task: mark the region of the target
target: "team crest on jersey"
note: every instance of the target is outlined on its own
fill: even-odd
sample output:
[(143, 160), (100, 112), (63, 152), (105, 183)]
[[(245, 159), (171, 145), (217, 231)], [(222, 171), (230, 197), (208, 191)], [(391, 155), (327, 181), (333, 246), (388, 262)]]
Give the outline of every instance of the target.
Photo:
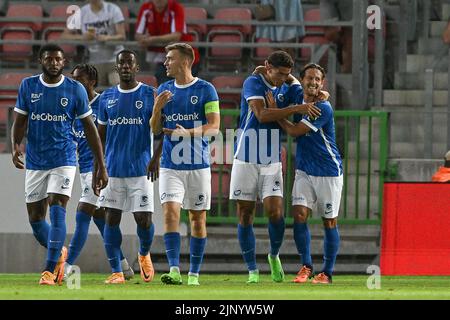
[(198, 100), (198, 96), (191, 96), (191, 99), (190, 100), (192, 104), (197, 104)]
[(61, 98), (61, 101), (60, 102), (62, 107), (66, 107), (68, 104), (68, 98)]
[(277, 97), (280, 102), (283, 102), (284, 100), (284, 95), (282, 94), (278, 94)]
[(143, 101), (138, 100), (138, 101), (135, 102), (135, 105), (137, 109), (141, 109), (143, 105)]

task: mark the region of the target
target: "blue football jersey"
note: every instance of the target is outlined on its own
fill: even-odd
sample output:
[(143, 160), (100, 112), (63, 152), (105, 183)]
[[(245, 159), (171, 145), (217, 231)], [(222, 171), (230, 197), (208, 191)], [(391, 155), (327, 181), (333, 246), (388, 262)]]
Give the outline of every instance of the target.
[[(94, 156), (91, 150), (85, 135), (84, 130), (83, 124), (80, 120), (76, 120), (73, 125), (73, 129), (75, 141), (77, 144), (78, 162), (80, 173), (92, 172), (93, 168)], [(92, 117), (96, 125), (97, 123), (97, 118), (99, 110), (99, 100), (100, 95), (98, 94), (88, 103), (92, 110)]]
[(138, 86), (129, 90), (124, 90), (117, 86), (112, 87), (104, 91), (100, 98), (100, 103), (98, 119), (98, 123), (107, 127), (105, 153), (107, 170), (110, 177), (132, 177), (145, 176), (147, 171), (147, 166), (152, 154), (152, 141), (153, 137), (150, 128), (149, 121), (152, 114), (154, 102), (154, 88), (145, 84), (139, 82)]
[(244, 82), (241, 98), (240, 121), (235, 148), (235, 158), (248, 163), (265, 164), (280, 162), (281, 156), (281, 131), (278, 122), (260, 123), (249, 105), (250, 100), (260, 99), (265, 101), (266, 92), (271, 91), (276, 101), (278, 108), (283, 108), (294, 102), (296, 96), (301, 95), (303, 91), (301, 85), (297, 83), (290, 85), (284, 84), (280, 87), (271, 86), (262, 75), (251, 75)]
[[(214, 87), (208, 82), (196, 77), (194, 81), (186, 85), (177, 85), (174, 80), (163, 83), (158, 89), (158, 93), (167, 90), (173, 94), (172, 98), (162, 110), (163, 122), (163, 128), (175, 129), (177, 124), (189, 129), (207, 124), (206, 114), (213, 112), (219, 112), (219, 101), (217, 93)], [(161, 159), (161, 167), (178, 170), (194, 170), (210, 167), (210, 154), (208, 137), (172, 137), (165, 135), (163, 142), (163, 151)]]
[(28, 116), (28, 128), (26, 152), (26, 168), (33, 170), (47, 170), (62, 166), (76, 166), (76, 146), (73, 140), (72, 124), (76, 118), (80, 119), (89, 116), (92, 112), (88, 104), (88, 97), (85, 89), (78, 81), (62, 76), (61, 81), (55, 84), (45, 84), (42, 74), (26, 78), (22, 81), (19, 90), (16, 105), (14, 110), (19, 113)]
[(321, 114), (317, 119), (311, 120), (308, 116), (294, 115), (294, 122), (301, 122), (312, 129), (305, 135), (297, 137), (296, 164), (296, 168), (303, 171), (312, 176), (339, 176), (343, 173), (342, 166), (342, 160), (337, 147), (335, 136), (335, 126), (332, 107), (328, 101), (322, 101), (315, 104), (321, 110)]

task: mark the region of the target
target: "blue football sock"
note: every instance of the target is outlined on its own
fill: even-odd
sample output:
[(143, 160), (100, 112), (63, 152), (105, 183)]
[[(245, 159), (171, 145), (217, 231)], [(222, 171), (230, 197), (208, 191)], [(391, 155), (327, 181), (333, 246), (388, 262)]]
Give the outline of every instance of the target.
[(139, 254), (142, 256), (146, 256), (149, 252), (152, 242), (154, 234), (154, 226), (155, 225), (151, 224), (150, 228), (146, 229), (142, 228), (138, 225), (137, 226), (137, 234), (139, 238), (140, 244)]
[[(96, 225), (98, 229), (101, 234), (101, 235), (103, 239), (104, 233), (105, 223), (105, 219), (103, 218), (95, 218), (94, 216), (93, 220)], [(121, 261), (125, 258), (124, 257), (122, 250), (120, 250), (120, 259)]]
[(200, 272), (200, 268), (202, 263), (205, 247), (207, 242), (207, 238), (198, 238), (191, 236), (190, 241), (190, 268), (189, 272), (194, 274), (198, 274)]
[(98, 229), (101, 234), (102, 238), (104, 236), (105, 220), (106, 219), (99, 218), (95, 218), (94, 216), (93, 220), (96, 225)]
[(280, 217), (282, 218), (275, 222), (269, 221), (268, 227), (268, 231), (270, 240), (270, 253), (273, 257), (274, 256), (278, 255), (279, 251), (280, 248), (283, 241), (285, 229), (285, 222), (284, 217)]
[(166, 253), (169, 265), (169, 267), (179, 267), (179, 261), (180, 251), (181, 241), (180, 234), (177, 232), (172, 232), (168, 233), (164, 233), (164, 240), (166, 249)]
[(67, 261), (68, 264), (73, 265), (75, 261), (79, 255), (87, 239), (91, 217), (90, 215), (82, 211), (77, 211), (76, 216), (76, 226), (74, 234), (72, 239), (70, 243)]
[(336, 257), (338, 252), (340, 239), (339, 240), (339, 235), (338, 228), (337, 226), (334, 228), (324, 228), (325, 233), (324, 244), (324, 261), (323, 272), (330, 276), (332, 275), (335, 263)]
[(30, 222), (33, 232), (33, 234), (38, 242), (44, 247), (47, 248), (48, 243), (48, 239), (50, 228), (50, 226), (45, 219), (33, 222)]
[(104, 240), (105, 248), (107, 255), (113, 273), (118, 272), (122, 272), (120, 261), (120, 248), (122, 240), (122, 236), (119, 225), (114, 226), (110, 226), (106, 223), (104, 231)]
[(58, 205), (51, 205), (50, 208), (50, 218), (51, 224), (48, 239), (48, 244), (47, 263), (45, 269), (47, 271), (53, 272), (55, 268), (63, 247), (66, 235), (66, 228), (65, 219), (66, 209)]
[(302, 223), (294, 222), (293, 228), (294, 232), (294, 238), (298, 253), (301, 256), (302, 264), (307, 266), (312, 269), (313, 265), (312, 264), (312, 260), (310, 252), (310, 246), (311, 238), (309, 230), (307, 223)]
[(257, 269), (256, 262), (256, 241), (255, 236), (253, 230), (253, 226), (251, 225), (245, 227), (238, 223), (238, 238), (242, 253), (245, 262), (246, 262), (248, 270), (252, 271)]

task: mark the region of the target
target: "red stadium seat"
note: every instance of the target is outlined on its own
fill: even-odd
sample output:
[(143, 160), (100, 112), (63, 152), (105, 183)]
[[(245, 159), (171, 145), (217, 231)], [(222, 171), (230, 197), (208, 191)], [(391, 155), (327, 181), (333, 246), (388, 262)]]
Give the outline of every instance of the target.
[[(206, 24), (202, 24), (192, 23), (187, 22), (187, 31), (194, 36), (194, 41), (200, 41), (203, 39), (207, 32), (207, 28)], [(204, 8), (196, 7), (185, 7), (185, 19), (190, 18), (188, 19), (197, 20), (206, 20), (207, 18), (207, 12)]]
[[(51, 8), (50, 17), (60, 20), (65, 20), (63, 21), (49, 22), (44, 24), (42, 39), (57, 43), (62, 33), (66, 27), (66, 20), (72, 13), (71, 11), (67, 12), (71, 7), (67, 5), (58, 5)], [(67, 57), (72, 57), (77, 54), (77, 50), (76, 46), (72, 45), (62, 44), (61, 47), (64, 51)]]
[[(0, 73), (0, 95), (17, 95), (18, 90), (21, 82), (23, 79), (33, 75), (30, 73), (2, 73), (1, 75)], [(5, 87), (3, 86), (14, 87), (16, 88), (14, 89), (2, 89), (1, 87)]]
[[(24, 22), (15, 22), (3, 23), (0, 33), (0, 38), (3, 40), (35, 40), (35, 32), (40, 32), (42, 28), (42, 23), (37, 21), (29, 22), (25, 21), (31, 18), (34, 19), (43, 17), (43, 11), (41, 5), (29, 4), (10, 4), (7, 12), (6, 17), (11, 18), (24, 18)], [(23, 61), (24, 58), (30, 59), (33, 53), (32, 46), (23, 44), (4, 44), (1, 51), (2, 59), (10, 61)]]
[[(318, 22), (321, 20), (320, 17), (320, 9), (310, 9), (305, 12), (304, 17), (305, 22)], [(306, 26), (305, 29), (306, 33), (309, 35), (317, 34), (322, 35), (324, 34), (325, 28), (320, 26), (316, 27), (312, 26)]]
[[(235, 101), (238, 106), (240, 102), (240, 93), (229, 93), (223, 92), (223, 90), (232, 89), (237, 89), (241, 90), (244, 82), (244, 78), (240, 76), (217, 76), (212, 79), (211, 82), (218, 92), (222, 104), (223, 100)], [(222, 93), (221, 91), (222, 88)]]
[[(250, 24), (234, 25), (219, 25), (212, 25), (207, 35), (207, 42), (217, 43), (230, 42), (242, 43), (248, 38), (251, 33), (252, 29)], [(234, 48), (216, 48), (212, 47), (207, 51), (207, 68), (211, 70), (211, 65), (225, 69), (232, 70), (241, 67), (242, 49), (238, 47)], [(252, 15), (250, 10), (246, 8), (227, 8), (217, 10), (214, 16), (214, 20), (247, 20), (251, 21)]]
[(138, 73), (136, 76), (136, 80), (146, 84), (152, 86), (156, 88), (158, 87), (157, 82), (157, 80), (155, 76), (150, 74), (142, 74)]
[(213, 202), (216, 202), (219, 194), (219, 185), (223, 186), (222, 187), (221, 193), (223, 202), (228, 202), (228, 199), (230, 187), (230, 183), (231, 173), (228, 168), (224, 167), (222, 171), (222, 180), (220, 184), (220, 170), (218, 166), (213, 166), (212, 170), (211, 171), (211, 190), (212, 198)]
[[(251, 57), (255, 65), (262, 65), (267, 58), (273, 51), (273, 49), (268, 47), (257, 47), (252, 49), (251, 53)], [(256, 38), (256, 34), (254, 34), (253, 37), (253, 42), (256, 43), (271, 43), (270, 39), (266, 38)]]

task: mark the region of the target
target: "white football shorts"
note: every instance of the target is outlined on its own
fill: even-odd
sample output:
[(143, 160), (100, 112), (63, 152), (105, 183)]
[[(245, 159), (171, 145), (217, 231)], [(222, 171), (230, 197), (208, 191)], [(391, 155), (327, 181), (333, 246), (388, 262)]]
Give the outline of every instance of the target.
[(30, 203), (39, 201), (48, 197), (49, 193), (61, 194), (70, 197), (76, 172), (76, 166), (63, 166), (47, 170), (26, 170), (25, 185), (25, 193), (26, 203)]
[(190, 210), (196, 210), (201, 211), (210, 209), (211, 199), (211, 172), (210, 168), (199, 169), (195, 170), (178, 170), (163, 168), (161, 167), (159, 177), (159, 189), (161, 204), (172, 201), (181, 204), (183, 209)]
[(318, 213), (324, 218), (329, 219), (336, 218), (338, 215), (340, 205), (341, 195), (343, 184), (343, 177), (342, 175), (335, 177), (325, 177), (311, 176), (300, 170), (296, 170), (295, 179), (292, 192), (292, 205), (294, 206), (299, 205), (304, 206), (312, 210), (316, 207)]
[(234, 200), (257, 201), (257, 199), (263, 200), (267, 197), (272, 196), (283, 197), (283, 181), (282, 166), (281, 162), (266, 165), (249, 163), (236, 159), (234, 159), (232, 168), (230, 186), (230, 199)]
[(101, 192), (97, 202), (97, 206), (121, 210), (124, 212), (154, 212), (153, 186), (153, 182), (147, 179), (147, 176), (142, 176), (138, 177), (129, 177), (125, 178), (109, 177), (108, 184)]
[(96, 206), (97, 204), (98, 198), (95, 194), (93, 189), (92, 188), (92, 172), (87, 172), (85, 173), (80, 173), (81, 189), (82, 190), (81, 197), (79, 201), (80, 202), (87, 203)]

